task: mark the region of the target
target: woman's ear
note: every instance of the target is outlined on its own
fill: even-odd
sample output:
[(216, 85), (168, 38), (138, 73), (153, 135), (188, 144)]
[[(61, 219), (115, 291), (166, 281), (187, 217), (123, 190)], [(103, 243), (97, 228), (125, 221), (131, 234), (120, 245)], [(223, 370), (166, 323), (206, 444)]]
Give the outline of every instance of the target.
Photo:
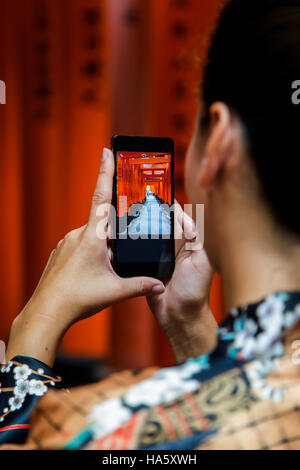
[(229, 107), (225, 104), (221, 102), (215, 102), (210, 109), (210, 113), (211, 127), (208, 139), (206, 144), (204, 156), (200, 168), (199, 182), (202, 187), (208, 187), (212, 186), (218, 175), (222, 171), (228, 160), (228, 157), (231, 155), (233, 147), (233, 127), (232, 116)]

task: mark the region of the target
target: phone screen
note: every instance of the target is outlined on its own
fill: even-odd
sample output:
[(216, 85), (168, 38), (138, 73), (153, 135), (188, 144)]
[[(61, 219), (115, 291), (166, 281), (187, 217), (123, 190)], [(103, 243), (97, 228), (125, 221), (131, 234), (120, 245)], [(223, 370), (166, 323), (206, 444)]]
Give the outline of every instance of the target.
[(116, 170), (115, 177), (115, 190), (117, 219), (116, 228), (116, 240), (114, 253), (116, 270), (125, 275), (149, 275), (159, 277), (169, 277), (173, 269), (174, 259), (174, 213), (173, 180), (173, 151), (127, 150), (117, 149), (115, 153)]

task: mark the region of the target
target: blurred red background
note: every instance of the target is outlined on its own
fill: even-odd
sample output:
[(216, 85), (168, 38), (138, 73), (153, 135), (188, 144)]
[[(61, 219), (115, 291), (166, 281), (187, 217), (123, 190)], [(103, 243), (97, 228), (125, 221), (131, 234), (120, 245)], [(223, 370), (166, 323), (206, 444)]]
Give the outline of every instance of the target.
[[(0, 178), (1, 198), (0, 289), (1, 295), (0, 338), (6, 341), (12, 320), (32, 293), (50, 253), (66, 232), (86, 222), (103, 146), (109, 146), (111, 134), (172, 136), (176, 144), (175, 160), (176, 170), (175, 184), (176, 198), (182, 203), (187, 202), (183, 186), (184, 157), (192, 131), (197, 105), (198, 84), (206, 48), (206, 39), (215, 20), (221, 0), (0, 0), (0, 79), (6, 82), (6, 105), (0, 105)], [(143, 298), (125, 303), (72, 327), (63, 341), (63, 350), (70, 354), (103, 356), (116, 368), (141, 367), (154, 364), (168, 365), (173, 362), (172, 354), (165, 338), (156, 325)], [(215, 315), (219, 321), (224, 314), (220, 279), (216, 276), (211, 295), (211, 304)]]

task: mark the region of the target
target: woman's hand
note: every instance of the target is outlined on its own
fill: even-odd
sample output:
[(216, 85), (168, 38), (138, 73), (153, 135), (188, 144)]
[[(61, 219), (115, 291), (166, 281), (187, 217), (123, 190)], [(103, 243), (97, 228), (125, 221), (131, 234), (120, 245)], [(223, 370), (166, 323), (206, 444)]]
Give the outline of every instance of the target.
[(199, 236), (191, 218), (183, 212), (179, 204), (175, 205), (175, 236), (176, 260), (175, 269), (172, 277), (166, 284), (165, 292), (147, 298), (148, 303), (158, 323), (169, 339), (177, 363), (183, 362), (190, 357), (197, 357), (212, 350), (216, 343), (216, 333), (217, 325), (209, 306), (209, 295), (213, 273), (206, 254), (199, 240)]
[[(116, 274), (111, 266), (107, 230), (99, 236), (99, 226), (107, 228), (109, 217), (109, 209), (111, 204), (114, 169), (114, 158), (110, 150), (104, 148), (100, 170), (91, 208), (88, 224), (67, 234), (52, 253), (38, 285), (32, 297), (21, 313), (15, 320), (12, 327), (6, 357), (7, 361), (16, 355), (28, 355), (36, 358), (50, 365), (54, 362), (57, 349), (62, 338), (67, 329), (75, 322), (93, 315), (111, 305), (129, 298), (163, 292), (165, 287), (161, 282), (155, 279), (144, 277), (127, 279), (121, 278)], [(101, 204), (105, 209), (101, 222), (97, 214), (97, 210)]]

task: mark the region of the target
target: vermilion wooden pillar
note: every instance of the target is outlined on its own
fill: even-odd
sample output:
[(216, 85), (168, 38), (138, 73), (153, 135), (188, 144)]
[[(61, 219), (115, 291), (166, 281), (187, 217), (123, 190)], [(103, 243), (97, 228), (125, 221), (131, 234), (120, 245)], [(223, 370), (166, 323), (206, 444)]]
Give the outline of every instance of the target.
[(22, 83), (22, 72), (19, 66), (18, 55), (17, 25), (15, 19), (18, 14), (17, 5), (10, 0), (0, 0), (0, 79), (6, 83), (6, 104), (0, 104), (0, 208), (1, 220), (0, 243), (0, 260), (1, 265), (0, 278), (0, 295), (1, 301), (0, 324), (0, 340), (7, 341), (10, 327), (13, 319), (21, 309), (24, 299), (24, 264), (23, 223), (24, 211), (22, 192), (23, 188), (22, 179), (22, 162), (21, 119), (19, 103)]
[(63, 58), (61, 44), (59, 38), (62, 27), (61, 21), (56, 9), (58, 1), (42, 0), (38, 2), (34, 0), (23, 2), (19, 1), (15, 19), (18, 29), (17, 37), (18, 41), (18, 62), (21, 69), (22, 81), (20, 88), (21, 97), (19, 104), (22, 115), (22, 125), (21, 134), (23, 159), (22, 166), (24, 182), (23, 196), (24, 206), (24, 215), (23, 222), (24, 232), (25, 274), (26, 298), (30, 297), (43, 271), (44, 267), (51, 252), (65, 233), (66, 226), (65, 188), (67, 183), (65, 169), (64, 91), (61, 86)]

